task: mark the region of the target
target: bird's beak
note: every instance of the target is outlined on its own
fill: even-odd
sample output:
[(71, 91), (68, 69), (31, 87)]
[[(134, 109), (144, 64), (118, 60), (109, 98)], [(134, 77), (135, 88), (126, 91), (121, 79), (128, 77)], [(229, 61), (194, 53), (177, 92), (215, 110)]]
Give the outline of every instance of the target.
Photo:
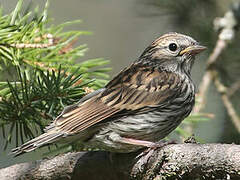
[(192, 46), (190, 46), (186, 48), (179, 52), (181, 53), (178, 54), (182, 55), (186, 53), (188, 53), (194, 55), (198, 54), (208, 48), (204, 47), (206, 46), (194, 45)]

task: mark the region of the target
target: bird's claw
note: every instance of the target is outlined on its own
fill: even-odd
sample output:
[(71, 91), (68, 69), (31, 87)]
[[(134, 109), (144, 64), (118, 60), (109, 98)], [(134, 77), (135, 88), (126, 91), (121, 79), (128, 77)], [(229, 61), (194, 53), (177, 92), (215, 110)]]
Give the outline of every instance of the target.
[(137, 159), (142, 158), (140, 157), (146, 156), (147, 159), (151, 156), (156, 149), (162, 148), (167, 145), (171, 144), (175, 144), (177, 143), (173, 140), (171, 141), (167, 141), (163, 140), (155, 143), (151, 146), (139, 154), (136, 158)]

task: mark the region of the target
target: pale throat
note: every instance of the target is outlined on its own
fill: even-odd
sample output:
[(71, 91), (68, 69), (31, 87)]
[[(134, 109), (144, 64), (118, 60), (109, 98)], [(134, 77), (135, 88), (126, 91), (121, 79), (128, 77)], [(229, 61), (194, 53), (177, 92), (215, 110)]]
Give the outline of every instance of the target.
[(192, 57), (185, 59), (182, 63), (182, 67), (181, 67), (184, 72), (188, 75), (192, 74), (191, 73), (192, 68), (195, 60), (195, 58), (193, 55)]

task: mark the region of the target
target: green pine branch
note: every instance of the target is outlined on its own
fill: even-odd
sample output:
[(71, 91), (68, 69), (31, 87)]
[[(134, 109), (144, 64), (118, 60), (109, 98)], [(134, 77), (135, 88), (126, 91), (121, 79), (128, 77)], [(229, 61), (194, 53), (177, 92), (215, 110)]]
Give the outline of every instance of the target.
[(14, 138), (17, 147), (20, 143), (24, 143), (25, 139), (30, 139), (41, 132), (43, 132), (44, 127), (55, 117), (60, 113), (64, 106), (76, 103), (87, 91), (97, 89), (105, 85), (108, 75), (105, 73), (111, 69), (104, 67), (109, 61), (100, 58), (88, 60), (77, 64), (76, 60), (84, 56), (87, 49), (87, 45), (82, 45), (76, 46), (75, 43), (80, 35), (87, 35), (91, 33), (84, 31), (64, 31), (65, 27), (82, 21), (78, 20), (64, 23), (56, 26), (52, 24), (52, 20), (49, 19), (47, 9), (49, 4), (47, 0), (44, 10), (40, 13), (37, 7), (32, 12), (30, 6), (25, 10), (22, 9), (23, 0), (19, 0), (15, 8), (11, 14), (4, 15), (0, 9), (0, 74), (6, 73), (7, 78), (1, 78), (0, 87), (0, 125), (3, 136), (5, 140), (5, 149)]

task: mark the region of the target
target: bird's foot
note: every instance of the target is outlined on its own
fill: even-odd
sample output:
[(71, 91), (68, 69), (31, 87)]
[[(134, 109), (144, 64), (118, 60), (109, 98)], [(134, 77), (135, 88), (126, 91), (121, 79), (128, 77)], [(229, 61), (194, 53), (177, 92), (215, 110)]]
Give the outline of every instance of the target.
[(148, 164), (150, 157), (152, 157), (154, 153), (155, 150), (159, 148), (162, 148), (167, 145), (172, 144), (176, 144), (176, 142), (174, 141), (167, 141), (164, 140), (160, 141), (156, 143), (155, 142), (152, 146), (145, 150), (136, 157), (138, 160), (139, 158), (138, 162), (138, 166), (143, 168), (143, 166), (144, 168), (146, 164)]
[(162, 148), (167, 145), (172, 144), (176, 144), (176, 142), (172, 140), (172, 141), (161, 140), (161, 141), (154, 143), (147, 149), (140, 153), (136, 158), (140, 158), (144, 156), (148, 159), (153, 153), (156, 149), (161, 148)]

